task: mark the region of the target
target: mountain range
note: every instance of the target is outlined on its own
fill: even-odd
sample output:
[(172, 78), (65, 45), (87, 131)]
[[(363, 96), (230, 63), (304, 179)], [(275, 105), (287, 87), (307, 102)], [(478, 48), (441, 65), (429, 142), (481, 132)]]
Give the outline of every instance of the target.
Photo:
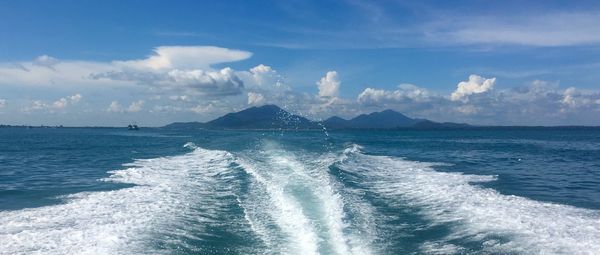
[(238, 112), (230, 113), (208, 122), (176, 122), (162, 127), (169, 129), (295, 129), (302, 130), (327, 128), (328, 129), (385, 129), (408, 128), (448, 128), (467, 127), (470, 125), (455, 123), (441, 123), (423, 119), (410, 118), (398, 112), (391, 110), (386, 110), (379, 112), (375, 112), (368, 114), (363, 114), (348, 120), (335, 116), (329, 118), (321, 122), (312, 121), (304, 117), (292, 114), (275, 105), (266, 105), (258, 107), (252, 107)]

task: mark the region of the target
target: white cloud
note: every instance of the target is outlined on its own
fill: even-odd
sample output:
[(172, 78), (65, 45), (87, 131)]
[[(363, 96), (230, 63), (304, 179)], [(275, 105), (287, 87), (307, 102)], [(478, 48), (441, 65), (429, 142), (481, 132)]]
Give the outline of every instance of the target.
[(272, 86), (279, 87), (283, 86), (283, 78), (274, 70), (269, 66), (262, 64), (254, 67), (249, 70), (253, 83), (259, 87)]
[(66, 108), (68, 104), (68, 100), (66, 98), (62, 98), (56, 101), (52, 104), (52, 107), (56, 109), (62, 109)]
[[(112, 63), (118, 67), (115, 71), (92, 73), (89, 77), (96, 80), (110, 80), (126, 82), (132, 82), (145, 85), (150, 85), (154, 88), (165, 90), (183, 90), (188, 93), (212, 96), (223, 96), (240, 94), (244, 87), (244, 81), (238, 75), (249, 76), (244, 72), (237, 72), (228, 67), (214, 71), (210, 65), (218, 63), (242, 60), (251, 56), (250, 52), (213, 47), (199, 47), (159, 47), (154, 55), (142, 60), (137, 60), (116, 62)], [(259, 71), (263, 69), (253, 68)]]
[(75, 61), (69, 60), (59, 61), (53, 58), (46, 56), (42, 56), (33, 61), (25, 62), (10, 62), (0, 63), (0, 85), (17, 86), (49, 86), (53, 87), (60, 86), (69, 86), (73, 87), (90, 86), (104, 86), (108, 85), (113, 86), (132, 84), (131, 82), (109, 81), (89, 79), (90, 74), (94, 73), (115, 71), (115, 67), (109, 63), (86, 61)]
[(4, 108), (5, 107), (7, 103), (6, 104), (7, 100), (5, 99), (0, 99), (0, 108)]
[(576, 98), (579, 94), (577, 90), (573, 87), (570, 87), (565, 90), (563, 94), (565, 96), (564, 97), (561, 102), (566, 105), (570, 107), (575, 107), (577, 106), (577, 102)]
[(213, 112), (215, 110), (215, 106), (211, 103), (210, 103), (206, 105), (197, 105), (189, 109), (191, 111), (200, 114), (204, 114)]
[(279, 94), (284, 94), (292, 90), (286, 83), (284, 77), (271, 67), (263, 64), (261, 64), (252, 68), (247, 71), (239, 71), (235, 73), (244, 83), (245, 90), (249, 92), (253, 92), (260, 93), (265, 97), (269, 97)]
[[(105, 111), (120, 113), (130, 113), (146, 111), (153, 113), (176, 112), (193, 116), (192, 112), (201, 114), (201, 119), (254, 105), (273, 103), (318, 118), (334, 115), (354, 116), (358, 113), (391, 108), (407, 114), (412, 117), (421, 117), (442, 121), (459, 121), (477, 124), (503, 123), (510, 124), (543, 124), (568, 123), (567, 119), (583, 121), (594, 118), (585, 116), (600, 112), (600, 92), (588, 91), (572, 87), (562, 90), (556, 82), (534, 81), (528, 86), (507, 89), (495, 88), (496, 78), (486, 78), (472, 74), (467, 81), (461, 81), (452, 95), (442, 95), (411, 84), (403, 84), (391, 89), (368, 87), (355, 98), (340, 98), (338, 94), (341, 83), (336, 71), (330, 71), (317, 82), (318, 94), (293, 91), (284, 81), (284, 77), (270, 66), (262, 64), (253, 67), (248, 70), (236, 71), (230, 68), (212, 69), (208, 62), (215, 63), (216, 59), (194, 62), (163, 48), (146, 59), (128, 61), (98, 62), (59, 60), (46, 55), (29, 62), (0, 64), (0, 84), (27, 85), (49, 85), (58, 86), (62, 84), (83, 85), (115, 84), (133, 86), (148, 90), (148, 94), (141, 93), (138, 98), (148, 100), (128, 101), (122, 105), (119, 101), (112, 101)], [(34, 100), (22, 105), (22, 109), (28, 112), (38, 111), (41, 116), (44, 112), (61, 112), (82, 101), (81, 93), (52, 100)], [(224, 57), (219, 61), (242, 58), (244, 55)], [(6, 101), (0, 100), (0, 108), (6, 106)]]
[(107, 112), (120, 113), (134, 113), (142, 111), (145, 101), (143, 100), (139, 100), (137, 101), (131, 102), (129, 106), (125, 108), (117, 101), (112, 101), (106, 110)]
[(258, 93), (250, 92), (246, 95), (248, 96), (248, 100), (247, 104), (250, 105), (260, 105), (264, 104), (265, 100), (265, 98), (262, 94)]
[(30, 106), (29, 106), (25, 108), (24, 107), (24, 111), (28, 112), (37, 110), (41, 110), (47, 108), (48, 106), (49, 105), (40, 100), (34, 100), (36, 101), (31, 102)]
[(143, 100), (139, 100), (134, 102), (133, 102), (128, 106), (127, 111), (132, 113), (139, 112), (141, 111), (145, 102)]
[(391, 91), (371, 88), (367, 88), (357, 96), (357, 101), (362, 104), (370, 105), (382, 103), (397, 102), (397, 103), (404, 102), (425, 102), (429, 100), (431, 96), (431, 94), (427, 89), (421, 88), (411, 84), (401, 84), (397, 90)]
[(181, 107), (169, 105), (156, 105), (149, 111), (153, 113), (164, 112), (168, 112), (170, 113), (181, 112), (185, 110)]
[(26, 112), (41, 110), (48, 110), (52, 112), (65, 109), (69, 106), (76, 105), (81, 101), (82, 97), (79, 93), (71, 96), (61, 98), (51, 103), (47, 103), (41, 100), (36, 100), (32, 101), (30, 105), (22, 109)]
[(31, 63), (38, 66), (46, 67), (56, 71), (56, 69), (54, 69), (54, 67), (59, 61), (55, 58), (51, 57), (47, 55), (43, 55), (38, 57)]
[[(477, 84), (477, 88), (468, 91), (486, 91), (479, 93), (463, 93), (459, 100), (454, 100), (450, 97), (432, 93), (406, 93), (400, 89), (392, 91), (372, 88), (365, 89), (357, 98), (364, 111), (370, 111), (386, 109), (392, 109), (400, 111), (414, 117), (423, 117), (438, 121), (444, 121), (465, 122), (473, 124), (498, 125), (563, 125), (576, 123), (580, 125), (596, 125), (600, 124), (595, 117), (600, 110), (600, 91), (587, 91), (573, 88), (560, 89), (558, 83), (536, 80), (527, 85), (508, 89), (492, 90), (492, 79), (481, 79), (470, 79), (472, 83)], [(484, 86), (484, 80), (488, 80), (489, 85)]]
[(333, 115), (344, 114), (349, 112), (355, 112), (357, 110), (355, 106), (356, 104), (350, 100), (345, 99), (337, 97), (332, 97), (306, 96), (303, 98), (301, 98), (299, 103), (305, 103), (309, 107), (304, 107), (307, 109), (308, 113), (316, 117), (329, 117)]
[(167, 73), (169, 79), (172, 83), (171, 86), (184, 86), (195, 89), (197, 91), (203, 94), (214, 95), (233, 95), (241, 93), (244, 86), (243, 82), (235, 73), (231, 68), (225, 68), (218, 71), (188, 70), (180, 70), (176, 69)]
[(243, 87), (243, 83), (232, 69), (226, 68), (219, 70), (213, 70), (212, 65), (216, 64), (242, 60), (250, 57), (252, 53), (245, 51), (209, 46), (163, 46), (155, 49), (152, 55), (144, 59), (106, 62), (69, 60), (61, 60), (45, 55), (39, 57), (32, 61), (0, 63), (0, 85), (19, 86), (66, 86), (79, 87), (83, 85), (100, 87), (117, 86), (152, 85), (154, 90), (161, 88), (170, 89), (187, 86), (189, 90), (212, 95), (228, 95), (238, 93), (238, 88)]
[[(182, 96), (175, 95), (171, 95), (173, 96), (169, 96), (168, 98), (173, 101), (189, 101), (191, 100), (190, 96), (186, 95), (180, 95)], [(158, 99), (160, 99), (159, 97)]]
[(387, 91), (382, 89), (366, 88), (364, 91), (359, 94), (357, 99), (360, 103), (369, 104), (377, 103), (381, 101), (381, 99), (387, 98), (391, 98), (391, 96), (394, 92)]
[(61, 98), (53, 103), (46, 108), (50, 108), (58, 110), (63, 109), (64, 109), (69, 106), (72, 105), (79, 103), (82, 98), (83, 97), (79, 94), (74, 94), (76, 95), (68, 96), (70, 97)]
[(71, 96), (70, 95), (69, 99), (72, 104), (76, 104), (79, 103), (79, 102), (82, 98), (81, 94), (76, 94)]
[[(563, 106), (562, 111), (566, 111), (585, 108), (593, 108), (600, 104), (600, 93), (598, 92), (583, 91), (579, 90), (574, 87), (569, 87), (562, 92), (562, 100), (560, 100)], [(596, 109), (600, 111), (600, 107)]]
[(473, 105), (460, 105), (455, 108), (457, 112), (467, 115), (472, 115), (477, 113), (481, 110), (479, 108)]
[(244, 89), (246, 97), (245, 103), (249, 105), (261, 105), (267, 102), (277, 103), (281, 105), (288, 104), (288, 96), (295, 94), (285, 81), (284, 77), (271, 67), (263, 64), (261, 64), (251, 68), (247, 71), (240, 71), (236, 72), (237, 76), (244, 81)]
[(471, 74), (468, 81), (462, 81), (457, 85), (457, 89), (451, 94), (450, 99), (453, 101), (461, 101), (466, 102), (469, 100), (468, 96), (473, 94), (477, 94), (486, 92), (492, 89), (495, 84), (496, 78), (487, 79), (477, 75)]
[(108, 112), (123, 112), (123, 109), (119, 102), (115, 101), (112, 101), (107, 109)]
[(162, 46), (154, 49), (154, 54), (144, 59), (139, 60), (119, 61), (112, 62), (116, 66), (135, 69), (165, 70), (174, 69), (205, 69), (209, 70), (213, 64), (240, 61), (251, 57), (252, 53), (245, 51), (224, 48), (211, 46)]
[(336, 71), (328, 71), (324, 77), (323, 77), (316, 83), (319, 91), (318, 94), (321, 97), (335, 97), (338, 95), (341, 82), (339, 80), (338, 75)]

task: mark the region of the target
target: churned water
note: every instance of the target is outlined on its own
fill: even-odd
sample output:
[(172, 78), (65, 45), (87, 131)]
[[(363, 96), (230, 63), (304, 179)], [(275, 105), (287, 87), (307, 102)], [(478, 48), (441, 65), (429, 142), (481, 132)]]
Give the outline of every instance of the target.
[(26, 129), (0, 128), (0, 254), (383, 254), (595, 254), (600, 250), (600, 128), (483, 128), (463, 130), (436, 130), (300, 132), (276, 131), (168, 131), (157, 129), (134, 131), (115, 129)]

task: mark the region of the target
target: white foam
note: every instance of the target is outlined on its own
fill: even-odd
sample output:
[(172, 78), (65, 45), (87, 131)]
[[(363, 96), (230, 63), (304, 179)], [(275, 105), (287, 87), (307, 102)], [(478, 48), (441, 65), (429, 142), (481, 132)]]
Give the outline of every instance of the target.
[[(176, 238), (169, 240), (168, 236), (177, 235), (194, 238), (186, 229), (184, 223), (177, 223), (180, 219), (200, 221), (210, 219), (201, 219), (189, 209), (201, 202), (203, 193), (210, 194), (214, 175), (228, 171), (228, 166), (233, 159), (229, 153), (222, 151), (211, 151), (198, 148), (185, 155), (152, 159), (137, 160), (125, 169), (113, 171), (105, 181), (135, 184), (133, 187), (110, 191), (80, 193), (66, 197), (66, 203), (62, 204), (21, 210), (0, 212), (0, 254), (128, 254), (169, 253), (169, 251), (155, 246), (157, 240), (185, 247), (185, 243), (177, 243)], [(218, 200), (214, 200), (212, 205), (218, 208)], [(201, 223), (193, 228), (202, 228)]]
[[(245, 170), (263, 187), (268, 195), (269, 201), (262, 201), (263, 206), (275, 207), (269, 211), (276, 224), (284, 233), (287, 238), (288, 247), (278, 252), (289, 254), (369, 254), (368, 243), (349, 231), (348, 224), (344, 221), (345, 215), (343, 198), (335, 191), (335, 186), (331, 181), (327, 172), (328, 166), (335, 161), (334, 157), (321, 157), (299, 153), (307, 158), (302, 158), (291, 152), (286, 152), (271, 144), (262, 149), (261, 155), (253, 159), (249, 157), (240, 161)], [(243, 207), (248, 209), (247, 213), (252, 223), (259, 232), (268, 231), (268, 220), (259, 218), (253, 208), (256, 201), (251, 201)], [(272, 239), (275, 234), (268, 234), (262, 233), (267, 243), (278, 243)], [(253, 200), (264, 198), (263, 194), (257, 194)]]
[(362, 153), (361, 152), (361, 151), (363, 148), (363, 147), (357, 144), (351, 144), (345, 148), (342, 155), (344, 160), (350, 154)]
[[(452, 227), (452, 234), (446, 237), (446, 241), (468, 240), (482, 243), (482, 248), (485, 252), (498, 253), (554, 254), (594, 254), (600, 250), (600, 213), (596, 210), (583, 209), (570, 206), (536, 201), (516, 196), (503, 195), (492, 189), (480, 187), (473, 183), (496, 180), (495, 176), (474, 175), (440, 172), (434, 170), (431, 163), (415, 162), (392, 157), (363, 155), (355, 151), (348, 151), (340, 166), (346, 170), (360, 174), (372, 180), (364, 184), (370, 185), (377, 192), (392, 199), (396, 199), (422, 210), (423, 216), (438, 224), (447, 224)], [(449, 243), (435, 243), (427, 242), (422, 245), (423, 252), (430, 253), (459, 252), (463, 248)], [(509, 241), (500, 239), (497, 237), (506, 237)]]
[[(241, 164), (248, 173), (253, 176), (258, 183), (263, 184), (271, 200), (271, 206), (276, 208), (259, 208), (259, 210), (266, 210), (274, 216), (277, 224), (289, 237), (289, 241), (288, 246), (282, 250), (283, 253), (306, 254), (317, 254), (317, 238), (309, 219), (302, 213), (302, 209), (298, 202), (284, 192), (285, 188), (266, 179), (251, 166), (242, 162)], [(270, 238), (274, 234), (264, 234), (268, 227), (264, 226), (256, 226), (256, 224), (263, 224), (260, 220), (253, 215), (249, 217), (254, 229), (259, 229), (258, 233), (265, 239), (267, 244), (275, 243)], [(247, 205), (245, 208), (248, 209)]]

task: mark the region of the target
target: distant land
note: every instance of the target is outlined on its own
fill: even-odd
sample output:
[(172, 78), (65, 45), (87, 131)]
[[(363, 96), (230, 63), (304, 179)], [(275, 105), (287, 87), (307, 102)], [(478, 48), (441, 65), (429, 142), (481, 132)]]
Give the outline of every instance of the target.
[[(275, 105), (266, 105), (258, 107), (253, 107), (237, 112), (227, 114), (208, 122), (176, 122), (160, 127), (140, 127), (146, 129), (189, 130), (204, 129), (245, 130), (271, 130), (275, 129), (296, 130), (315, 130), (325, 128), (331, 130), (353, 130), (376, 129), (386, 130), (395, 129), (510, 129), (516, 128), (525, 129), (598, 129), (600, 126), (583, 126), (579, 125), (547, 126), (497, 125), (472, 125), (463, 123), (443, 122), (437, 122), (425, 119), (411, 118), (392, 110), (387, 110), (360, 115), (348, 120), (337, 116), (333, 116), (323, 121), (314, 121), (298, 115), (292, 114)], [(105, 126), (83, 126), (43, 125), (12, 125), (0, 124), (0, 129), (9, 128), (36, 129), (86, 128), (104, 128), (127, 129), (127, 125), (123, 127)]]
[(252, 107), (238, 112), (230, 113), (208, 122), (177, 122), (164, 126), (165, 129), (271, 129), (295, 129), (300, 130), (321, 129), (325, 128), (330, 129), (387, 129), (410, 128), (450, 128), (471, 127), (470, 125), (461, 123), (452, 123), (448, 122), (440, 123), (425, 119), (414, 119), (392, 110), (386, 110), (379, 112), (375, 112), (368, 114), (363, 114), (348, 120), (335, 116), (329, 118), (321, 122), (313, 121), (301, 116), (295, 115), (288, 112), (275, 105), (266, 105), (258, 107)]

